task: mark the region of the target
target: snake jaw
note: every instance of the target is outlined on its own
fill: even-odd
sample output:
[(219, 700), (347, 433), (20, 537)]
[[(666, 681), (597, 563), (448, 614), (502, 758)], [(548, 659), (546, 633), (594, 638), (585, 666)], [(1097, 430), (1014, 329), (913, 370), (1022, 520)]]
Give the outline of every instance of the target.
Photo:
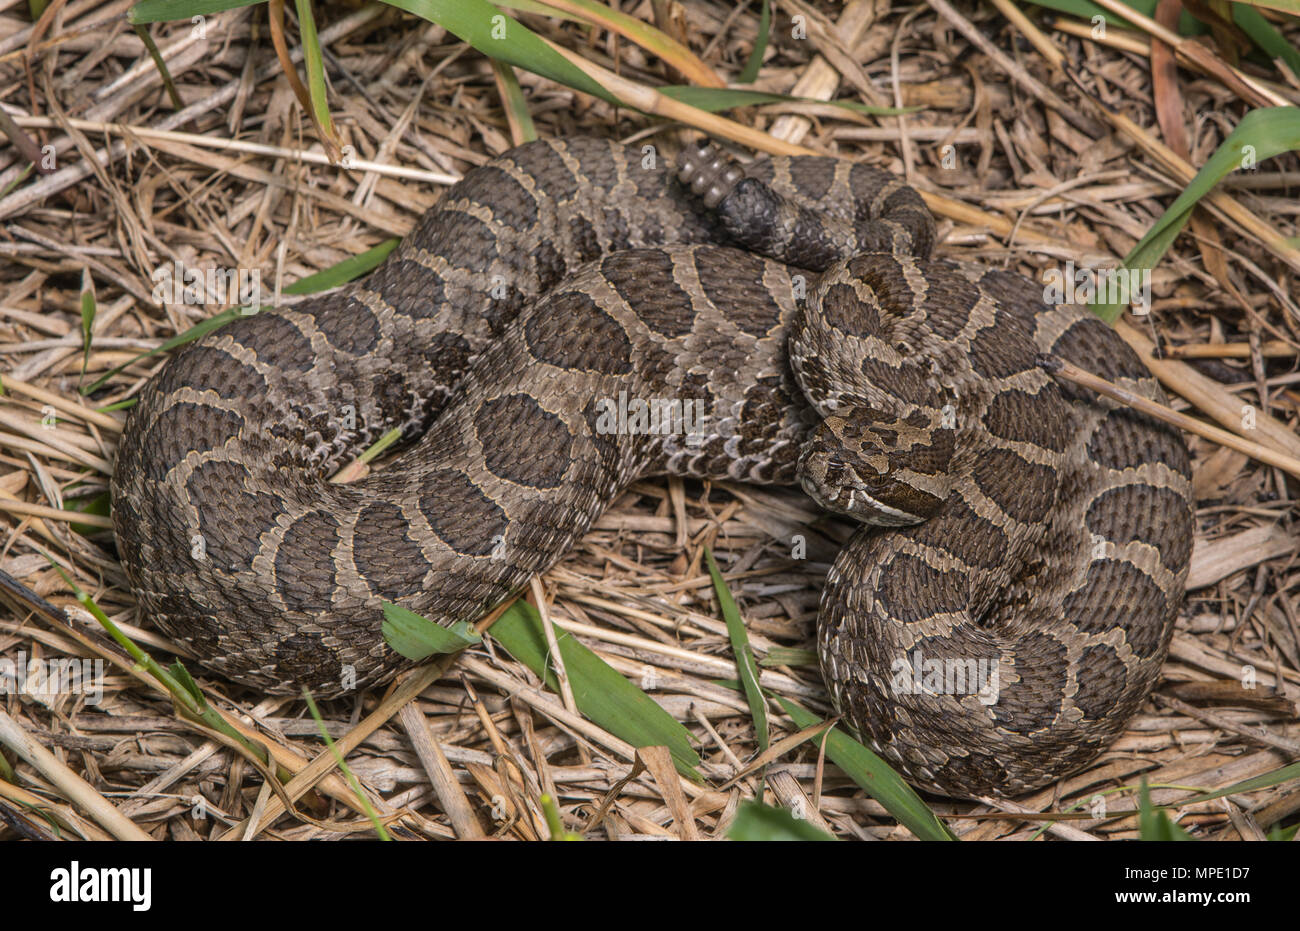
[(886, 527), (900, 527), (920, 523), (927, 515), (918, 516), (894, 505), (890, 500), (899, 485), (883, 464), (863, 459), (849, 460), (814, 439), (805, 444), (797, 469), (798, 480), (803, 490), (821, 506), (827, 510), (844, 515), (864, 524)]

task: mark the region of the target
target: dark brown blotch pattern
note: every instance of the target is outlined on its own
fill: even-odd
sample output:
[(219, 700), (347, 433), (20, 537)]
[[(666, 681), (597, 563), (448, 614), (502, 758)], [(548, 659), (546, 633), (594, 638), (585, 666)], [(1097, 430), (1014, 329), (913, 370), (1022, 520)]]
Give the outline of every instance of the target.
[(331, 345), (343, 352), (356, 356), (364, 355), (371, 352), (378, 346), (381, 336), (380, 322), (372, 311), (362, 302), (351, 296), (333, 296), (325, 300), (324, 305), (315, 311), (314, 320), (317, 327)]
[(190, 402), (176, 402), (158, 415), (142, 441), (146, 466), (145, 475), (151, 482), (161, 482), (172, 468), (192, 453), (198, 456), (218, 448), (239, 435), (244, 425), (244, 418), (234, 412)]
[(526, 394), (516, 393), (483, 402), (475, 416), (476, 431), (483, 448), (484, 462), (488, 470), (501, 479), (533, 488), (556, 488), (562, 483), (571, 459), (572, 438), (565, 423), (557, 416), (543, 409), (536, 399)]
[(432, 318), (440, 311), (446, 298), (442, 276), (437, 272), (414, 260), (393, 257), (368, 279), (366, 285), (374, 290), (401, 315), (418, 320)]
[(933, 568), (918, 557), (900, 553), (894, 555), (890, 563), (882, 570), (878, 593), (878, 602), (888, 615), (899, 622), (908, 624), (927, 619), (939, 614), (959, 613), (965, 610), (968, 600), (963, 594), (961, 579), (955, 575), (943, 573)]
[(1163, 647), (1168, 598), (1155, 580), (1132, 564), (1121, 560), (1094, 560), (1090, 565), (1084, 583), (1065, 597), (1063, 607), (1064, 618), (1085, 633), (1102, 634), (1117, 627), (1127, 630), (1127, 640), (1139, 657), (1150, 657)]
[(1099, 720), (1113, 712), (1116, 694), (1120, 691), (1128, 675), (1128, 670), (1113, 648), (1105, 643), (1087, 647), (1081, 652), (1076, 669), (1077, 688), (1074, 701), (1086, 719)]
[(978, 330), (970, 340), (969, 357), (972, 370), (988, 379), (1002, 379), (1036, 367), (1037, 352), (1026, 326), (1014, 315), (1000, 308), (994, 314), (994, 323)]
[(1035, 393), (1014, 389), (1004, 390), (994, 395), (989, 402), (983, 420), (984, 425), (990, 434), (1002, 440), (1025, 443), (1051, 450), (1060, 453), (1072, 438), (1068, 433), (1068, 423), (1065, 406), (1052, 386), (1045, 386)]
[(307, 512), (293, 522), (286, 530), (277, 552), (276, 563), (276, 589), (289, 609), (307, 612), (316, 611), (330, 603), (337, 584), (336, 549), (340, 540), (338, 520), (327, 512), (317, 510)]
[(850, 336), (858, 337), (879, 334), (881, 327), (881, 321), (876, 306), (867, 302), (860, 301), (852, 287), (843, 283), (836, 283), (826, 289), (821, 301), (821, 319), (828, 325)]
[(524, 334), (529, 351), (538, 361), (565, 369), (595, 372), (608, 375), (622, 375), (632, 371), (631, 342), (620, 324), (601, 308), (584, 291), (564, 290), (550, 294), (533, 314), (525, 321)]
[(993, 569), (1002, 565), (1009, 550), (1009, 538), (1002, 528), (980, 516), (958, 496), (952, 495), (940, 513), (907, 532), (915, 542), (950, 554), (973, 569)]
[(221, 331), (222, 335), (231, 337), (243, 347), (255, 353), (260, 363), (270, 368), (294, 372), (306, 372), (314, 366), (316, 359), (310, 341), (302, 331), (285, 317), (271, 313), (258, 313), (250, 316), (239, 318)]
[(983, 451), (974, 463), (972, 474), (975, 484), (1011, 519), (1025, 523), (1034, 523), (1042, 520), (1055, 503), (1058, 480), (1057, 472), (1050, 467), (1029, 462), (1012, 451), (996, 448)]
[(425, 476), (421, 483), (419, 506), (432, 531), (451, 549), (458, 553), (475, 556), (489, 555), (503, 538), (509, 526), (505, 512), (462, 472), (449, 469), (438, 469)]
[(377, 597), (392, 601), (422, 592), (424, 578), (430, 568), (420, 547), (411, 537), (409, 523), (399, 507), (387, 502), (375, 502), (365, 506), (357, 516), (352, 539), (353, 561), (358, 573)]
[(185, 348), (186, 364), (165, 367), (158, 377), (157, 392), (165, 397), (185, 386), (197, 390), (211, 390), (225, 400), (241, 400), (261, 398), (267, 390), (266, 380), (255, 368), (240, 361), (221, 349), (201, 344), (195, 344)]
[[(186, 490), (198, 517), (199, 531), (202, 537), (201, 559), (210, 560), (214, 567), (228, 573), (247, 571), (261, 549), (263, 535), (272, 529), (283, 509), (283, 501), (274, 495), (248, 489), (248, 471), (238, 462), (207, 461), (195, 467), (186, 483)], [(186, 541), (192, 547), (188, 557), (193, 559), (195, 541)]]
[[(1026, 633), (1018, 639), (1014, 652), (1014, 668), (999, 674), (998, 700), (990, 706), (996, 725), (1013, 733), (1027, 735), (1046, 730), (1060, 713), (1064, 705), (1070, 665), (1065, 645), (1053, 637), (1043, 633)], [(1018, 682), (1008, 681), (1013, 673)]]
[(660, 250), (638, 250), (609, 255), (601, 263), (602, 274), (644, 324), (657, 334), (670, 338), (683, 336), (691, 330), (696, 314), (691, 298), (674, 277), (675, 263), (669, 254)]
[(693, 256), (697, 274), (705, 295), (724, 317), (744, 332), (754, 336), (764, 336), (780, 322), (780, 307), (763, 286), (763, 279), (768, 263), (750, 253), (725, 250), (697, 250)]
[(536, 202), (531, 194), (510, 174), (501, 168), (489, 165), (467, 174), (449, 194), (458, 200), (464, 199), (489, 211), (494, 221), (515, 232), (525, 232), (533, 227), (538, 219)]
[(1194, 536), (1189, 530), (1185, 517), (1190, 511), (1185, 498), (1173, 489), (1138, 483), (1112, 488), (1096, 496), (1090, 504), (1085, 519), (1088, 530), (1121, 546), (1133, 541), (1145, 542), (1159, 550), (1162, 563), (1168, 567), (1185, 565), (1190, 557)]

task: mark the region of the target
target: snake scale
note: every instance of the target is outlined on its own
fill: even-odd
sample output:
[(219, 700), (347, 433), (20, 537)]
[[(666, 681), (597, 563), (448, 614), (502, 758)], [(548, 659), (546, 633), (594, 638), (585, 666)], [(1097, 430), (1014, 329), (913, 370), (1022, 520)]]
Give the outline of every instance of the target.
[[(381, 602), (390, 600), (444, 624), (476, 619), (557, 561), (631, 479), (658, 474), (802, 486), (820, 505), (863, 522), (830, 569), (817, 630), (822, 674), (845, 721), (919, 786), (950, 795), (1020, 794), (1090, 762), (1121, 730), (1155, 682), (1181, 601), (1192, 541), (1188, 450), (1175, 430), (1051, 376), (1044, 358), (1065, 359), (1155, 400), (1162, 393), (1126, 344), (1082, 308), (1044, 304), (1042, 286), (1007, 271), (930, 258), (935, 223), (918, 194), (888, 172), (823, 156), (760, 159), (741, 169), (711, 146), (689, 145), (677, 165), (605, 140), (578, 138), (524, 144), (466, 173), (371, 276), (324, 296), (242, 317), (178, 351), (140, 393), (120, 445), (111, 498), (120, 556), (143, 613), (217, 674), (275, 693), (309, 686), (322, 697), (383, 681), (403, 664), (381, 639)], [(395, 426), (409, 444), (390, 466), (350, 485), (326, 478)], [(695, 422), (674, 417), (694, 404)]]

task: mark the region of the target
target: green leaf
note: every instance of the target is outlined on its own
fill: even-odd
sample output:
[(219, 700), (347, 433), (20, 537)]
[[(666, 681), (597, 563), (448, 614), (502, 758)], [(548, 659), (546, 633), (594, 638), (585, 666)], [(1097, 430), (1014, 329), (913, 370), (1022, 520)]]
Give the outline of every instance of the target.
[(357, 255), (347, 258), (328, 268), (305, 277), (283, 288), (283, 293), (293, 295), (305, 295), (333, 288), (362, 276), (378, 266), (401, 241), (393, 237)]
[(330, 736), (310, 690), (304, 686), (302, 694), (322, 738), (335, 760), (336, 764), (343, 773), (349, 785), (361, 803), (364, 812), (374, 827), (377, 835), (381, 841), (391, 841), (391, 838), (356, 777), (333, 740)]
[[(1300, 54), (1260, 12), (1248, 3), (1234, 2), (1232, 6), (1232, 20), (1258, 47), (1269, 62), (1277, 58), (1283, 58), (1294, 72), (1300, 73)], [(1108, 23), (1124, 28), (1135, 28), (1131, 22), (1089, 0), (1029, 0), (1035, 5), (1075, 16), (1090, 23), (1099, 15)], [(1201, 21), (1184, 9), (1180, 15), (1176, 31), (1181, 36), (1195, 36), (1212, 32), (1212, 27)], [(1125, 0), (1127, 6), (1148, 17), (1154, 18), (1157, 0)]]
[(1229, 796), (1272, 787), (1291, 780), (1300, 779), (1300, 761), (1233, 784), (1225, 788), (1179, 800), (1174, 805), (1197, 804)]
[[(90, 498), (84, 498), (65, 503), (64, 510), (85, 514), (90, 514), (105, 517), (109, 516), (111, 510), (110, 497), (107, 491)], [(68, 525), (75, 532), (83, 535), (89, 535), (103, 532), (104, 528), (96, 526), (73, 522)]]
[(83, 342), (83, 355), (81, 373), (84, 378), (87, 369), (92, 348), (92, 332), (97, 310), (96, 301), (92, 279), (88, 269), (83, 269), (82, 286), (80, 297), (80, 306)]
[(309, 96), (315, 118), (322, 131), (332, 138), (334, 133), (328, 102), (328, 94), (324, 69), (323, 54), (316, 28), (315, 21), (310, 0), (295, 0), (304, 65), (308, 80)]
[(745, 626), (734, 600), (717, 566), (710, 549), (706, 546), (704, 550), (707, 565), (727, 628), (739, 673), (753, 721), (760, 750), (767, 750), (769, 743), (769, 727), (764, 693), (759, 683), (759, 676)]
[[(922, 840), (957, 840), (955, 836), (934, 814), (910, 786), (882, 759), (862, 744), (843, 733), (836, 727), (827, 734), (826, 755), (856, 783), (884, 806), (889, 813)], [(777, 701), (800, 729), (820, 723), (816, 716), (794, 703), (779, 697)]]
[(565, 828), (558, 805), (553, 797), (547, 793), (543, 793), (538, 797), (538, 802), (543, 811), (547, 823), (549, 840), (557, 842), (570, 842), (579, 841), (583, 839), (580, 835)]
[(805, 648), (797, 648), (778, 646), (773, 646), (763, 658), (758, 661), (758, 665), (766, 668), (784, 666), (805, 667), (818, 665), (818, 656), (816, 650)]
[(759, 26), (756, 40), (750, 56), (743, 70), (737, 78), (737, 83), (747, 84), (755, 81), (761, 68), (763, 58), (769, 41), (771, 18), (770, 0), (762, 0)]
[(1163, 809), (1153, 807), (1147, 782), (1143, 777), (1139, 792), (1139, 838), (1145, 841), (1175, 841), (1194, 840), (1189, 834), (1171, 821)]
[(175, 660), (169, 667), (171, 674), (180, 685), (192, 698), (200, 711), (206, 710), (208, 706), (204, 694), (184, 665), (179, 660)]
[(132, 6), (127, 17), (131, 25), (180, 20), (189, 20), (192, 16), (207, 15), (227, 10), (251, 6), (264, 0), (144, 0)]
[[(1103, 17), (1108, 25), (1115, 25), (1128, 28), (1136, 28), (1131, 21), (1124, 19), (1119, 15), (1088, 0), (1030, 0), (1034, 5), (1069, 14), (1090, 22), (1097, 16)], [(1124, 0), (1126, 5), (1145, 16), (1154, 17), (1157, 0)], [(1184, 12), (1183, 22), (1199, 23)], [(1180, 22), (1179, 34), (1186, 34)]]
[(1300, 0), (1232, 0), (1236, 6), (1250, 5), (1265, 8), (1295, 16), (1300, 16)]
[(518, 125), (521, 143), (533, 141), (538, 138), (536, 128), (528, 108), (526, 99), (513, 68), (507, 63), (492, 58), (492, 66), (502, 93), (502, 103), (512, 127)]
[(740, 805), (727, 833), (728, 839), (736, 841), (832, 841), (836, 839), (803, 819), (795, 818), (787, 809), (771, 807), (752, 800)]
[[(1254, 110), (1246, 114), (1235, 129), (1216, 150), (1184, 191), (1169, 207), (1126, 257), (1123, 264), (1124, 269), (1151, 269), (1158, 263), (1189, 219), (1196, 204), (1217, 185), (1222, 178), (1236, 169), (1251, 166), (1279, 154), (1300, 148), (1300, 107), (1274, 107)], [(1091, 310), (1107, 322), (1112, 324), (1122, 312), (1122, 304), (1094, 301)]]
[[(554, 624), (555, 634), (577, 708), (584, 716), (603, 729), (636, 747), (667, 746), (680, 773), (696, 781), (702, 780), (695, 768), (700, 764), (700, 758), (692, 746), (689, 732), (648, 696), (559, 626)], [(532, 670), (554, 691), (559, 692), (559, 683), (547, 660), (548, 647), (540, 616), (532, 606), (521, 600), (515, 602), (489, 629), (490, 636), (514, 658)]]
[(522, 24), (505, 14), (486, 0), (385, 0), (390, 4), (441, 26), (482, 53), (615, 104), (617, 99), (578, 67), (570, 62)]
[(1241, 3), (1233, 3), (1233, 22), (1265, 53), (1270, 60), (1282, 58), (1294, 73), (1300, 74), (1300, 52), (1254, 7)]
[(409, 659), (422, 660), (432, 655), (452, 653), (481, 642), (481, 637), (471, 625), (461, 621), (449, 627), (444, 627), (401, 606), (385, 601), (383, 605), (384, 620), (382, 626), (383, 635), (391, 648)]

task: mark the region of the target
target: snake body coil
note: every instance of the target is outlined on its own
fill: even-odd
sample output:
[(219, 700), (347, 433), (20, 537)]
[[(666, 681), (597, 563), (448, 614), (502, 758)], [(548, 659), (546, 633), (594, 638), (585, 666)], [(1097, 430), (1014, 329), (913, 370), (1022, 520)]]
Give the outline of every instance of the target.
[[(1044, 305), (1041, 287), (1011, 273), (929, 258), (934, 224), (917, 193), (883, 171), (830, 158), (760, 159), (742, 173), (709, 148), (688, 148), (678, 172), (607, 141), (577, 139), (526, 144), (465, 175), (371, 277), (318, 299), (241, 318), (178, 352), (143, 390), (126, 426), (112, 488), (119, 552), (144, 614), (217, 673), (274, 692), (309, 686), (320, 696), (379, 682), (401, 666), (379, 633), (385, 599), (446, 624), (475, 619), (557, 561), (629, 481), (652, 473), (801, 485), (826, 507), (890, 529), (862, 528), (834, 563), (823, 598), (818, 640), (824, 678), (846, 719), (918, 784), (949, 794), (1018, 794), (1085, 764), (1113, 739), (1151, 688), (1163, 660), (1182, 595), (1192, 538), (1188, 454), (1177, 432), (1052, 378), (1039, 364), (1044, 353), (1068, 360), (1152, 398), (1161, 392), (1113, 331), (1077, 308)], [(395, 425), (412, 444), (390, 467), (350, 485), (325, 478)]]

